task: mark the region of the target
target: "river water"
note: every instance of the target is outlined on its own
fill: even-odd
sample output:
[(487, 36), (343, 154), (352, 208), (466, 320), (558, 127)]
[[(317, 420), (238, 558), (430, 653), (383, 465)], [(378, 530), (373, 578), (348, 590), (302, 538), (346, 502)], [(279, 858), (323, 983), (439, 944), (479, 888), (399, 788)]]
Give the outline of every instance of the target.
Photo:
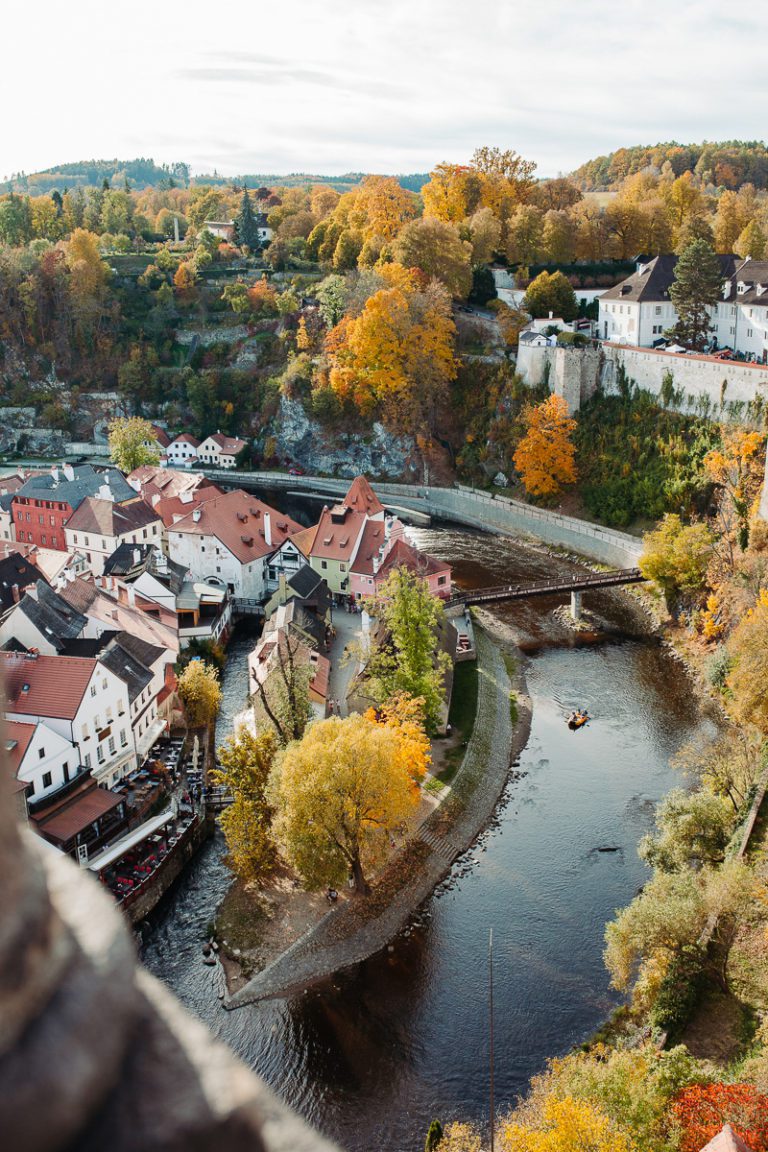
[[(527, 679), (534, 706), (532, 734), (492, 825), (393, 947), (322, 989), (290, 1002), (267, 1003), (226, 1014), (215, 997), (210, 970), (201, 965), (201, 939), (229, 882), (218, 837), (206, 847), (145, 932), (144, 962), (292, 1106), (349, 1150), (420, 1150), (431, 1118), (487, 1120), (488, 1077), (487, 958), (489, 929), (494, 933), (496, 1100), (499, 1107), (512, 1102), (549, 1058), (586, 1039), (617, 1003), (602, 962), (603, 927), (616, 909), (630, 900), (646, 877), (635, 844), (651, 824), (655, 803), (677, 782), (668, 760), (683, 743), (703, 736), (710, 726), (698, 713), (686, 676), (660, 645), (638, 636), (637, 622), (621, 593), (585, 594), (585, 604), (595, 615), (601, 642), (579, 643), (551, 615), (557, 601), (533, 601), (495, 608), (491, 628), (501, 641), (515, 637), (528, 651)], [(421, 546), (452, 562), (456, 580), (469, 587), (539, 577), (552, 571), (552, 558), (514, 543), (449, 527), (413, 532)], [(243, 704), (246, 685), (244, 663), (253, 639), (235, 640), (225, 676), (222, 732)], [(595, 719), (586, 729), (572, 734), (563, 722), (565, 712), (584, 705)]]

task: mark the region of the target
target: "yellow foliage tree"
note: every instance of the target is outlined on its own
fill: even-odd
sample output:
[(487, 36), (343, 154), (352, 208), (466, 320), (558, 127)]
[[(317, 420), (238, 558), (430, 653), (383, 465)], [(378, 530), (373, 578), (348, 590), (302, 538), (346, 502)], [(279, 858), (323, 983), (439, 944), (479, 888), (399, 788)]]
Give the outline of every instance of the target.
[(721, 430), (721, 448), (710, 451), (704, 458), (704, 466), (707, 473), (721, 489), (725, 498), (721, 506), (721, 534), (728, 535), (731, 529), (735, 529), (740, 548), (745, 551), (749, 537), (749, 511), (756, 484), (755, 467), (765, 441), (763, 434), (741, 428), (730, 428), (723, 426)]
[(221, 767), (212, 772), (212, 782), (227, 789), (233, 797), (233, 802), (221, 813), (220, 824), (226, 840), (230, 865), (240, 877), (249, 880), (261, 877), (275, 865), (276, 852), (270, 829), (272, 813), (266, 799), (266, 788), (277, 745), (273, 734), (269, 732), (257, 735), (247, 727), (243, 727), (218, 750), (218, 761)]
[(763, 733), (768, 733), (768, 608), (762, 596), (755, 606), (737, 626), (731, 635), (727, 646), (733, 665), (727, 677), (726, 683), (732, 695), (731, 708), (736, 717), (743, 721), (753, 724)]
[(126, 474), (141, 466), (157, 464), (160, 458), (160, 451), (155, 432), (150, 422), (140, 417), (117, 418), (110, 422), (108, 432), (108, 440), (111, 457), (116, 466)]
[(221, 702), (221, 690), (217, 669), (197, 658), (188, 664), (179, 677), (178, 682), (178, 691), (185, 709), (187, 720), (190, 727), (198, 727), (211, 724), (218, 713)]
[(556, 496), (564, 485), (572, 483), (576, 481), (575, 448), (570, 438), (576, 427), (576, 421), (568, 415), (567, 406), (563, 398), (553, 394), (538, 406), (526, 408), (523, 414), (527, 430), (514, 455), (514, 462), (527, 492), (535, 496), (548, 497)]
[(502, 1126), (500, 1144), (504, 1152), (634, 1152), (635, 1145), (630, 1137), (622, 1131), (602, 1112), (590, 1103), (569, 1096), (562, 1099), (551, 1098), (545, 1103), (540, 1123), (533, 1126), (512, 1120)]
[(368, 891), (366, 874), (386, 857), (390, 833), (401, 824), (419, 800), (418, 782), (426, 770), (427, 760), (424, 748), (409, 729), (410, 720), (387, 718), (382, 723), (368, 716), (354, 715), (344, 719), (333, 717), (310, 726), (301, 740), (290, 744), (276, 763), (270, 782), (270, 798), (277, 815), (272, 828), (288, 859), (311, 889), (341, 882), (349, 872), (359, 893)]

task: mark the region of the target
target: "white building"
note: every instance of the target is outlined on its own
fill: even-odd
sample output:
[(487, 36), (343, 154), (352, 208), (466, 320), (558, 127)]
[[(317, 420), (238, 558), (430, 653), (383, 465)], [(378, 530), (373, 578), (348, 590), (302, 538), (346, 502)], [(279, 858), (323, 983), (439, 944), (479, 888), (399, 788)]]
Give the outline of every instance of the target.
[(198, 462), (215, 468), (230, 469), (235, 467), (237, 457), (247, 446), (245, 441), (235, 437), (229, 437), (217, 432), (201, 442), (198, 447)]
[(175, 522), (168, 530), (168, 547), (171, 560), (188, 570), (194, 579), (227, 589), (234, 597), (261, 600), (267, 593), (266, 572), (268, 559), (288, 537), (301, 531), (301, 526), (244, 491), (236, 490), (210, 500), (194, 509), (190, 514)]
[(69, 519), (65, 528), (66, 549), (72, 554), (79, 551), (85, 555), (89, 569), (97, 576), (103, 573), (105, 561), (123, 544), (162, 544), (163, 524), (160, 515), (146, 502), (140, 498), (121, 504), (105, 499), (87, 497), (79, 506)]
[[(664, 342), (664, 334), (677, 323), (677, 312), (668, 292), (673, 282), (677, 256), (665, 255), (646, 261), (640, 260), (634, 274), (602, 295), (599, 306), (598, 334), (601, 339), (618, 344), (651, 348)], [(768, 262), (747, 260), (742, 262), (735, 256), (721, 254), (719, 258), (723, 274), (722, 298), (710, 310), (712, 328), (711, 339), (716, 348), (727, 348), (763, 363), (768, 362)]]
[(27, 797), (29, 801), (37, 801), (50, 795), (77, 776), (81, 770), (79, 754), (73, 743), (43, 721), (5, 721), (5, 747), (8, 760), (17, 780), (27, 785)]
[(126, 682), (94, 658), (21, 654), (13, 652), (0, 652), (7, 693), (6, 719), (23, 723), (42, 722), (76, 747), (81, 766), (92, 770), (94, 779), (109, 787), (116, 783), (136, 767), (136, 754), (131, 726), (130, 704)]
[(195, 437), (187, 433), (182, 433), (169, 443), (164, 452), (168, 463), (178, 467), (191, 466), (198, 462), (198, 450), (201, 442)]

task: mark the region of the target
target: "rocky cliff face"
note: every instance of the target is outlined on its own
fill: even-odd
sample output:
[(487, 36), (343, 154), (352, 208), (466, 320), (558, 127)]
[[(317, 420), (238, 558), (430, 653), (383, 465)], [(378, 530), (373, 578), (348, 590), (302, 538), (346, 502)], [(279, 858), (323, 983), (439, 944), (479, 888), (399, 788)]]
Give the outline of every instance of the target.
[(280, 459), (288, 459), (309, 471), (352, 478), (359, 474), (381, 477), (413, 479), (418, 477), (420, 467), (418, 454), (414, 440), (410, 437), (395, 437), (379, 423), (373, 423), (370, 435), (363, 436), (351, 433), (331, 434), (316, 421), (310, 419), (299, 401), (282, 397), (273, 430)]

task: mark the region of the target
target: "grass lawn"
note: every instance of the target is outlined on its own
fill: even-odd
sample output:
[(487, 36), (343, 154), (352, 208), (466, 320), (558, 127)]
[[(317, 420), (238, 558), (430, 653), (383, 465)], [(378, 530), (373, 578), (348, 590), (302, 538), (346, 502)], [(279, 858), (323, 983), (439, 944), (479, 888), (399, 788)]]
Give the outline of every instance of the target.
[(458, 744), (446, 753), (444, 766), (434, 779), (441, 784), (433, 784), (433, 790), (438, 790), (441, 785), (451, 783), (464, 757), (466, 743), (471, 736), (477, 711), (478, 693), (478, 669), (475, 661), (468, 661), (455, 665), (453, 689), (449, 717), (449, 722), (454, 732), (461, 733), (461, 738)]

